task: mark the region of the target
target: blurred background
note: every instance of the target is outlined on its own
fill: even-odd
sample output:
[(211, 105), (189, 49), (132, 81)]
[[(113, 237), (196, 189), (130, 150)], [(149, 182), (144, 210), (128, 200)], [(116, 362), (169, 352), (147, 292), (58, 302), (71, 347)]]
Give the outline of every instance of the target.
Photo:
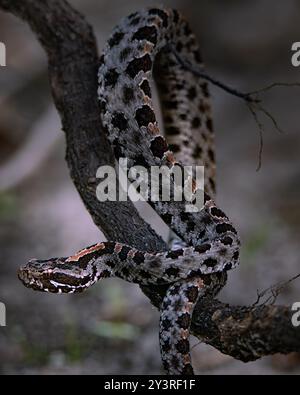
[[(38, 293), (24, 288), (15, 275), (19, 266), (34, 257), (67, 256), (87, 245), (104, 240), (85, 209), (70, 179), (64, 157), (65, 143), (58, 116), (54, 108), (48, 85), (46, 56), (28, 26), (16, 18), (0, 11), (0, 40), (7, 45), (7, 67), (0, 67), (0, 299), (7, 306), (7, 327), (0, 327), (0, 373), (5, 374), (162, 374), (158, 342), (158, 314), (137, 286), (114, 279), (105, 280), (82, 295), (58, 295)], [(273, 114), (285, 133), (278, 133), (267, 119), (262, 117), (265, 126), (262, 168), (256, 172), (259, 149), (258, 128), (244, 102), (211, 85), (217, 148), (218, 188), (218, 202), (239, 230), (242, 238), (241, 267), (230, 273), (227, 286), (220, 295), (220, 300), (236, 304), (252, 304), (260, 291), (280, 281), (287, 280), (300, 272), (299, 257), (300, 210), (300, 126), (299, 104), (300, 88), (277, 88), (264, 95), (264, 106)], [(224, 82), (244, 91), (251, 91), (279, 81), (300, 81), (300, 70), (291, 66), (291, 47), (293, 42), (300, 41), (300, 3), (296, 0), (281, 2), (266, 0), (243, 2), (235, 0), (222, 1), (166, 0), (163, 5), (176, 8), (185, 14), (198, 37), (208, 72)], [(300, 358), (298, 354), (277, 355), (246, 364), (235, 360), (194, 339), (193, 358), (197, 373), (216, 374), (261, 374), (300, 373)], [(101, 50), (112, 29), (122, 17), (145, 6), (155, 5), (152, 1), (132, 0), (70, 0), (71, 4), (84, 14), (93, 27)], [(300, 301), (300, 279), (284, 289), (277, 302), (288, 304)]]

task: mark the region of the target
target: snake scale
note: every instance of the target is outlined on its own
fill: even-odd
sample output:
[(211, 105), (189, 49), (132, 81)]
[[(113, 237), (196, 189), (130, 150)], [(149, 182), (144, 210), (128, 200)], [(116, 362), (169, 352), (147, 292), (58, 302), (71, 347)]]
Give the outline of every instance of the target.
[[(214, 139), (208, 89), (206, 83), (179, 65), (174, 52), (192, 64), (203, 67), (197, 42), (187, 22), (175, 9), (151, 8), (133, 14), (123, 19), (113, 32), (107, 43), (102, 56), (98, 75), (99, 85), (98, 92), (101, 108), (101, 117), (117, 159), (126, 157), (130, 166), (142, 165), (146, 167), (166, 165), (170, 168), (179, 164), (185, 165), (189, 160), (205, 166), (205, 191), (204, 206), (196, 213), (185, 213), (184, 202), (149, 202), (158, 214), (185, 244), (182, 248), (177, 248), (164, 252), (145, 252), (117, 242), (102, 242), (86, 248), (67, 258), (53, 258), (45, 260), (32, 260), (20, 268), (19, 277), (24, 285), (35, 290), (58, 293), (77, 293), (85, 290), (100, 279), (115, 276), (130, 282), (145, 285), (170, 284), (161, 306), (159, 338), (163, 365), (167, 373), (187, 375), (193, 374), (190, 355), (189, 336), (192, 313), (198, 299), (208, 293), (215, 295), (226, 282), (227, 272), (239, 264), (239, 249), (240, 243), (237, 232), (225, 214), (214, 202), (215, 183)], [(165, 137), (160, 133), (152, 99), (154, 81), (159, 96)]]

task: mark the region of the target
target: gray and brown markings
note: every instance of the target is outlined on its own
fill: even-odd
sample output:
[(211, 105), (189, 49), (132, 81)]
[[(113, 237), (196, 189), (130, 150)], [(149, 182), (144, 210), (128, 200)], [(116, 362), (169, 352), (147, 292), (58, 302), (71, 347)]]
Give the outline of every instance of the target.
[[(75, 293), (84, 291), (97, 281), (107, 277), (116, 276), (130, 282), (147, 285), (169, 284), (161, 309), (159, 337), (163, 365), (168, 374), (193, 374), (189, 348), (189, 333), (192, 314), (198, 299), (209, 293), (214, 295), (225, 285), (228, 270), (238, 266), (240, 243), (237, 232), (226, 215), (214, 202), (215, 188), (215, 153), (211, 109), (207, 84), (180, 66), (170, 48), (174, 48), (188, 62), (203, 67), (197, 41), (187, 23), (176, 10), (154, 8), (135, 13), (124, 19), (114, 30), (104, 49), (99, 70), (99, 87), (98, 92), (101, 110), (101, 116), (117, 158), (126, 157), (130, 165), (142, 165), (149, 168), (154, 165), (178, 166), (196, 164), (205, 166), (205, 197), (203, 206), (198, 213), (185, 213), (185, 202), (151, 202), (154, 209), (187, 246), (164, 252), (143, 252), (123, 244), (112, 242), (102, 242), (86, 248), (68, 258), (52, 258), (44, 261), (32, 260), (20, 269), (19, 276), (25, 285), (36, 290), (61, 293)], [(165, 136), (160, 131), (152, 101), (153, 78), (155, 81), (160, 100)]]

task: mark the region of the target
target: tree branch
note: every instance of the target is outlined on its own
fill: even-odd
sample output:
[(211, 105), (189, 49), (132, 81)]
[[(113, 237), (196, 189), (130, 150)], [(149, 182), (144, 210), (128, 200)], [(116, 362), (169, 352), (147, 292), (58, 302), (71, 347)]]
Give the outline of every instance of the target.
[[(48, 55), (50, 84), (55, 104), (60, 114), (66, 137), (67, 151), (66, 158), (73, 181), (84, 203), (95, 223), (104, 233), (108, 239), (124, 242), (145, 251), (157, 251), (166, 249), (164, 242), (140, 216), (131, 202), (99, 202), (96, 197), (96, 170), (101, 165), (114, 165), (114, 157), (100, 121), (100, 110), (97, 98), (97, 79), (98, 57), (96, 43), (92, 29), (82, 16), (63, 0), (0, 0), (0, 8), (10, 12), (26, 21), (32, 29)], [(276, 306), (256, 306), (248, 307), (230, 306), (216, 300), (206, 299), (198, 302), (193, 319), (192, 329), (194, 334), (221, 351), (244, 361), (254, 360), (264, 355), (280, 352), (300, 351), (300, 332), (291, 326), (291, 312), (288, 307)], [(141, 287), (150, 300), (158, 308), (165, 291), (165, 287)]]
[(66, 2), (59, 0), (0, 0), (0, 8), (10, 12), (23, 19), (28, 23), (41, 43), (48, 56), (49, 78), (54, 101), (61, 118), (66, 137), (66, 158), (73, 181), (84, 203), (95, 223), (104, 233), (109, 240), (119, 240), (146, 250), (162, 250), (165, 246), (163, 242), (145, 221), (143, 221), (131, 202), (107, 202), (101, 203), (97, 200), (95, 190), (98, 182), (95, 177), (98, 167), (104, 165), (114, 165), (114, 156), (100, 120), (100, 110), (97, 98), (97, 84), (98, 56), (96, 42), (92, 29), (85, 19)]
[(281, 133), (283, 132), (275, 118), (262, 104), (262, 99), (258, 96), (269, 91), (277, 87), (300, 87), (300, 82), (279, 82), (273, 83), (261, 89), (245, 93), (222, 82), (210, 75), (201, 68), (192, 64), (188, 61), (181, 57), (173, 46), (169, 46), (176, 59), (181, 66), (195, 75), (208, 81), (228, 93), (245, 101), (246, 104), (254, 120), (258, 127), (260, 144), (258, 159), (258, 165), (256, 170), (259, 171), (261, 167), (262, 163), (263, 141), (264, 124), (261, 123), (258, 117), (258, 112), (263, 113), (271, 122), (274, 128)]

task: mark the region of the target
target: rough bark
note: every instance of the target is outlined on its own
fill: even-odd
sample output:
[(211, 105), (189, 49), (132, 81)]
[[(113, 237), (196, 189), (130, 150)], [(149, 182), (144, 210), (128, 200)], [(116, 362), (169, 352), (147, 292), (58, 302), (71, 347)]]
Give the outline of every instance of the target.
[[(96, 41), (91, 27), (79, 13), (63, 0), (0, 0), (0, 8), (13, 14), (27, 22), (46, 51), (48, 58), (50, 84), (55, 104), (59, 112), (66, 137), (67, 151), (66, 158), (72, 179), (86, 207), (96, 224), (104, 233), (108, 239), (123, 242), (145, 251), (158, 251), (166, 248), (164, 242), (140, 216), (131, 202), (99, 202), (96, 197), (96, 170), (101, 165), (114, 165), (114, 158), (103, 127), (100, 120), (100, 110), (97, 98), (97, 78), (98, 58)], [(192, 329), (194, 334), (221, 351), (245, 362), (278, 352), (287, 353), (300, 350), (300, 331), (291, 325), (291, 308), (282, 306), (231, 306), (212, 299), (206, 299), (198, 302), (193, 318)], [(162, 296), (166, 290), (162, 287), (142, 287), (143, 291), (155, 306), (159, 307)]]

